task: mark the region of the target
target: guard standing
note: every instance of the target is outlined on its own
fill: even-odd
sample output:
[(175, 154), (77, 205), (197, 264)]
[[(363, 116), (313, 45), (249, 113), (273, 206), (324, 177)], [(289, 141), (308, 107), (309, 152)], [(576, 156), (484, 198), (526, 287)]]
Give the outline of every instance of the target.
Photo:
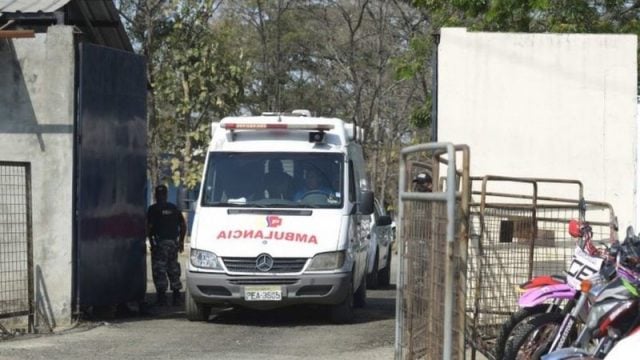
[(186, 223), (182, 214), (173, 203), (167, 202), (167, 186), (161, 184), (155, 188), (154, 194), (156, 203), (150, 206), (147, 213), (147, 236), (150, 242), (152, 266), (152, 274), (157, 296), (156, 305), (166, 305), (166, 291), (169, 285), (173, 293), (173, 305), (176, 306), (181, 304), (180, 292), (182, 285), (180, 279), (181, 270), (178, 260), (178, 253), (184, 252), (184, 240), (186, 232)]

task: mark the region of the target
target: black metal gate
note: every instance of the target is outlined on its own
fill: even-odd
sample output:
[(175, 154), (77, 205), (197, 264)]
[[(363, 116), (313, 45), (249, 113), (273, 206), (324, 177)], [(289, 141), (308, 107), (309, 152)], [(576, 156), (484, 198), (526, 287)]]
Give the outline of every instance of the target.
[[(28, 332), (33, 331), (34, 305), (32, 242), (31, 203), (31, 176), (29, 163), (9, 162), (0, 161), (0, 319), (22, 316), (28, 316)], [(0, 324), (0, 333), (8, 331)]]
[(144, 58), (131, 53), (81, 42), (79, 50), (78, 100), (76, 130), (76, 211), (75, 260), (74, 279), (76, 295), (75, 302), (81, 306), (93, 306), (112, 305), (144, 299), (146, 289), (145, 220), (146, 152), (146, 78)]

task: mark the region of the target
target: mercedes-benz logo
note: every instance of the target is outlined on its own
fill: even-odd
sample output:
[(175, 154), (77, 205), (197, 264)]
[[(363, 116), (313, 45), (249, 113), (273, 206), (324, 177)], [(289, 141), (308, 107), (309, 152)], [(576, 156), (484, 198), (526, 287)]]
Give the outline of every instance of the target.
[(272, 268), (274, 263), (273, 258), (268, 254), (264, 253), (259, 255), (258, 255), (256, 259), (256, 267), (259, 271), (266, 272), (270, 271)]

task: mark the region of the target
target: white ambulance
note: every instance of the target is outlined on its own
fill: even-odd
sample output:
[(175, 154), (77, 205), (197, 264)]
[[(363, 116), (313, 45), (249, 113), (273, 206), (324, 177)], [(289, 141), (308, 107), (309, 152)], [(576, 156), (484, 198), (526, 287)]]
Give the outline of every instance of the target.
[(354, 141), (355, 127), (335, 118), (310, 117), (309, 111), (295, 111), (290, 114), (264, 114), (260, 116), (227, 117), (214, 125), (191, 234), (190, 260), (187, 269), (186, 313), (189, 320), (207, 320), (212, 306), (243, 306), (262, 310), (294, 304), (315, 304), (328, 305), (332, 320), (339, 323), (352, 321), (354, 307), (364, 306), (366, 294), (367, 253), (369, 244), (370, 216), (373, 211), (373, 194), (369, 189), (361, 146)]

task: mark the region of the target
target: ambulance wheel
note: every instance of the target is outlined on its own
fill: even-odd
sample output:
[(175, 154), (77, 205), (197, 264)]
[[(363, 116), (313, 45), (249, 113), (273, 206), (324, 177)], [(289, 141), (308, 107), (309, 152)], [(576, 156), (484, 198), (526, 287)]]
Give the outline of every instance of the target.
[(359, 287), (356, 291), (354, 295), (354, 307), (358, 308), (362, 308), (366, 305), (366, 301), (367, 281), (367, 276), (363, 276), (362, 279), (361, 283)]
[(194, 300), (190, 293), (188, 289), (185, 293), (185, 310), (188, 321), (208, 321), (211, 310), (211, 306), (199, 303)]
[(387, 258), (387, 262), (384, 268), (379, 271), (378, 277), (379, 283), (378, 281), (378, 286), (383, 287), (388, 287), (390, 284), (391, 267), (392, 251), (391, 245), (389, 245), (388, 253)]
[(341, 303), (334, 305), (330, 308), (330, 315), (332, 322), (339, 324), (344, 324), (353, 322), (354, 316), (354, 311), (353, 309), (354, 305), (353, 282), (352, 280), (351, 283), (348, 287), (349, 291), (345, 298)]
[(379, 261), (378, 259), (379, 255), (377, 249), (375, 253), (375, 254), (373, 269), (371, 273), (367, 274), (367, 278), (366, 280), (368, 288), (372, 289), (376, 289), (379, 285), (379, 273), (378, 269)]

